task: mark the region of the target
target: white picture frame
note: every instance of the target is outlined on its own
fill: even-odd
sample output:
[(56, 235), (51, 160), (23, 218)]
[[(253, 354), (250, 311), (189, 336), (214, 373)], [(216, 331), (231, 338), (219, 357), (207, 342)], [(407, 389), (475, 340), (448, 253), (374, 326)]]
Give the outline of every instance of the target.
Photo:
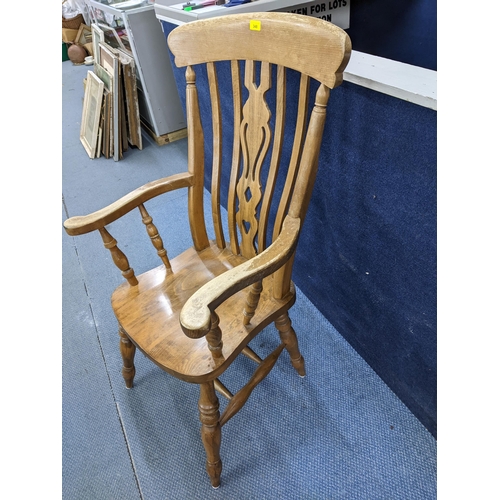
[(102, 29), (96, 24), (92, 24), (91, 26), (92, 34), (92, 38), (94, 63), (101, 64), (100, 59), (100, 54), (99, 47), (100, 43), (104, 43), (104, 34)]
[(95, 158), (97, 145), (103, 95), (104, 89), (104, 84), (92, 71), (88, 71), (85, 88), (80, 133), (80, 140), (91, 159)]
[(113, 157), (115, 162), (120, 160), (120, 116), (119, 110), (120, 102), (120, 93), (119, 89), (120, 83), (120, 64), (118, 55), (107, 44), (101, 43), (99, 46), (101, 65), (106, 71), (112, 75), (113, 89), (112, 88), (113, 100), (113, 126), (114, 148)]

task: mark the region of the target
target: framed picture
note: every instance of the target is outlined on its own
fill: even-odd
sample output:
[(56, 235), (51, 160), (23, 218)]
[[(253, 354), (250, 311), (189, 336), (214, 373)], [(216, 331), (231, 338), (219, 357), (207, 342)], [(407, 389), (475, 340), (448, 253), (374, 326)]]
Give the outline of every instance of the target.
[(105, 89), (111, 92), (113, 91), (113, 76), (103, 67), (100, 64), (96, 62), (94, 64), (94, 68), (93, 70), (97, 77), (103, 81)]
[(92, 31), (91, 27), (81, 24), (78, 31), (75, 41), (76, 42), (82, 45), (93, 42), (92, 41)]
[(116, 52), (119, 57), (121, 66), (121, 72), (124, 92), (123, 99), (126, 105), (126, 119), (128, 134), (128, 140), (130, 144), (137, 147), (142, 151), (142, 144), (141, 127), (140, 114), (138, 100), (137, 81), (135, 63), (134, 58), (116, 48)]
[(101, 151), (105, 158), (109, 158), (113, 156), (112, 131), (112, 101), (111, 94), (105, 87), (103, 97), (103, 107), (102, 134), (102, 144), (101, 142), (102, 151)]
[(97, 145), (102, 103), (104, 88), (104, 84), (92, 71), (88, 71), (85, 88), (80, 135), (80, 140), (91, 159), (95, 158)]
[(91, 24), (93, 50), (94, 63), (100, 64), (100, 57), (99, 44), (104, 42), (104, 34), (101, 28), (96, 24)]
[(116, 162), (120, 159), (120, 132), (121, 128), (120, 97), (120, 64), (118, 55), (113, 50), (113, 49), (105, 44), (101, 43), (99, 46), (100, 58), (100, 64), (107, 72), (111, 74), (112, 78), (113, 113), (113, 136), (114, 146), (113, 157)]
[[(122, 41), (122, 38), (125, 34), (124, 30), (117, 28), (120, 30), (120, 34), (112, 27), (98, 22), (98, 26), (102, 31), (102, 37), (101, 43), (104, 43), (113, 48), (121, 49), (127, 52), (127, 48)], [(128, 42), (128, 37), (125, 36), (126, 43), (128, 44), (128, 51), (131, 55), (131, 50), (130, 45)], [(122, 37), (119, 37), (121, 33)]]
[(104, 43), (99, 43), (99, 54), (100, 60), (99, 64), (110, 74), (115, 78), (118, 74), (115, 74), (116, 69), (115, 64), (115, 60), (118, 61), (118, 56), (114, 52), (108, 45)]

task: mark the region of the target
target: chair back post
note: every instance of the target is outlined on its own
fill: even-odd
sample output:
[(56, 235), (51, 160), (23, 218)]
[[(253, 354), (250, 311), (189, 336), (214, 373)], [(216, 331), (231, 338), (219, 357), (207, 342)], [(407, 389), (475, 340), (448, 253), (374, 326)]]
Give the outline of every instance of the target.
[(196, 86), (196, 74), (192, 67), (188, 65), (186, 71), (186, 98), (188, 141), (188, 172), (193, 175), (192, 185), (188, 189), (188, 203), (189, 221), (194, 247), (199, 251), (209, 246), (205, 223), (203, 207), (204, 177), (204, 137), (199, 108), (198, 93)]
[[(288, 213), (292, 217), (300, 219), (302, 228), (305, 218), (315, 182), (318, 166), (319, 152), (325, 124), (326, 114), (326, 108), (331, 90), (326, 85), (321, 84), (316, 93), (315, 104), (312, 111), (300, 163), (297, 179), (294, 186), (293, 193)], [(284, 266), (274, 273), (273, 293), (276, 299), (282, 299), (290, 290), (290, 286), (292, 270), (295, 252)]]

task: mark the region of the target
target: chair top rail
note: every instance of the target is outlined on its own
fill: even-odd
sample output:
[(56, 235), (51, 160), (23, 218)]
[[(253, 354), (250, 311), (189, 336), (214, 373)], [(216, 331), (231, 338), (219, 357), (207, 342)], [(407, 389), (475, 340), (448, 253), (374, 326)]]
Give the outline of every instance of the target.
[(351, 49), (350, 38), (341, 28), (319, 19), (307, 16), (285, 13), (269, 12), (237, 14), (197, 21), (180, 26), (171, 32), (168, 38), (168, 44), (175, 57), (175, 63), (178, 67), (225, 60), (258, 60), (288, 67), (305, 74), (332, 88), (341, 84), (343, 72), (349, 60)]

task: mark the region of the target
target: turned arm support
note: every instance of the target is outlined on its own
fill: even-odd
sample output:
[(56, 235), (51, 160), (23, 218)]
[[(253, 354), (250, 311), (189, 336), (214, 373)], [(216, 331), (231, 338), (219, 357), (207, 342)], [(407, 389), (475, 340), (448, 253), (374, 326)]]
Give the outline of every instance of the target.
[(211, 323), (211, 312), (233, 294), (262, 279), (279, 269), (292, 256), (297, 244), (300, 227), (300, 218), (294, 218), (287, 216), (284, 221), (282, 230), (278, 237), (265, 251), (242, 264), (213, 279), (202, 287), (187, 300), (180, 314), (180, 321), (183, 332), (190, 338), (200, 338), (204, 336), (210, 331)]
[(192, 186), (192, 174), (186, 173), (175, 174), (146, 184), (140, 187), (104, 208), (85, 216), (77, 216), (67, 219), (64, 223), (65, 230), (69, 235), (74, 236), (83, 234), (100, 229), (118, 219), (135, 208), (149, 200), (161, 194), (181, 188)]

